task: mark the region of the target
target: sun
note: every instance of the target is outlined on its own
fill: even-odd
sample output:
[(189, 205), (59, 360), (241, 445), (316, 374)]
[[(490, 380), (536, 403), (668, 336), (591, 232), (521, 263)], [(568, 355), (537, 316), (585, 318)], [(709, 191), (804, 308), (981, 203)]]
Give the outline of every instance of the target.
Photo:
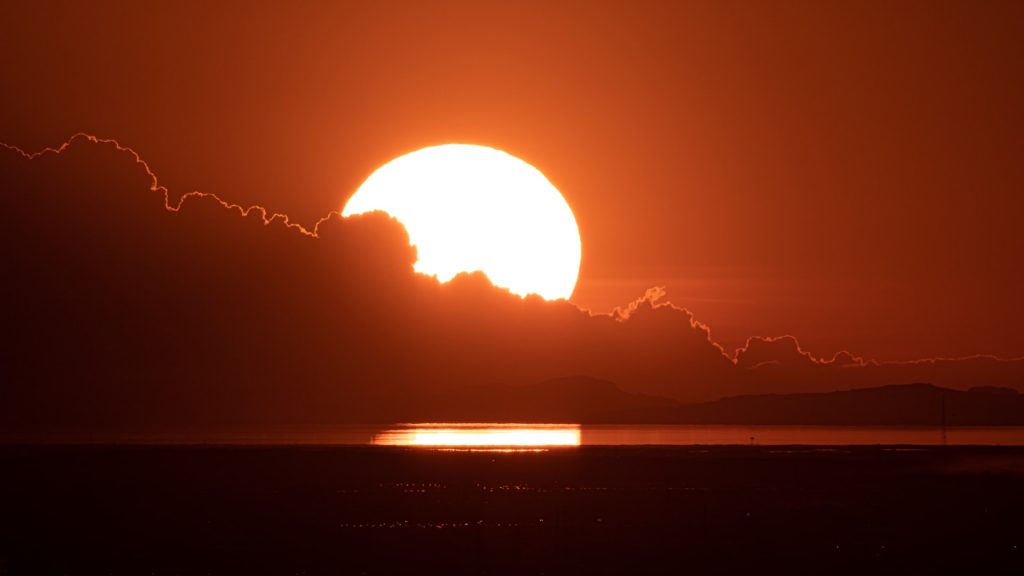
[(448, 144), (424, 148), (396, 158), (379, 168), (362, 184), (343, 209), (343, 217), (375, 211), (385, 211), (404, 225), (418, 254), (415, 270), (445, 282), (462, 272), (482, 271), (495, 285), (520, 295), (536, 294), (546, 299), (567, 299), (572, 295), (578, 276), (581, 258), (581, 241), (575, 217), (563, 196), (541, 172), (526, 162), (500, 150), (480, 145)]

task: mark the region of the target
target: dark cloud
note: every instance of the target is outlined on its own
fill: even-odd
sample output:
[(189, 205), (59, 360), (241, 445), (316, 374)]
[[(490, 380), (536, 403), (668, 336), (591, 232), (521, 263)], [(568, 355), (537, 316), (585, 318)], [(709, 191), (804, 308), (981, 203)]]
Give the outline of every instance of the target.
[(864, 359), (844, 350), (835, 353), (831, 359), (819, 358), (802, 349), (797, 339), (790, 335), (773, 337), (750, 337), (743, 347), (739, 348), (734, 355), (735, 361), (738, 367), (748, 369), (761, 368), (773, 366), (798, 367), (809, 367), (817, 365), (823, 365), (840, 367), (861, 366), (866, 365)]
[(866, 363), (845, 351), (826, 361), (802, 351), (795, 337), (753, 338), (732, 358), (711, 340), (710, 330), (656, 289), (609, 315), (592, 314), (570, 303), (518, 297), (492, 286), (482, 274), (462, 274), (445, 285), (412, 272), (416, 256), (403, 227), (382, 213), (344, 219), (335, 213), (308, 227), (258, 208), (240, 208), (209, 194), (191, 193), (173, 201), (141, 158), (113, 142), (78, 136), (69, 146), (28, 159), (16, 151), (0, 152), (3, 282), (3, 384), (0, 388), (0, 416), (7, 430), (222, 428), (386, 420), (426, 394), (444, 394), (473, 384), (526, 384), (578, 373), (612, 381), (627, 390), (691, 401), (745, 392), (820, 390), (914, 381), (966, 387), (982, 384), (1024, 387), (1022, 363), (983, 358), (892, 364)]
[(795, 337), (787, 335), (778, 337), (752, 337), (747, 340), (746, 345), (735, 352), (735, 359), (738, 367), (749, 369), (773, 365), (791, 367), (807, 366), (819, 363), (819, 361), (801, 349)]
[(854, 355), (848, 351), (844, 350), (836, 353), (831, 360), (826, 361), (826, 363), (836, 366), (862, 366), (866, 363), (863, 358)]

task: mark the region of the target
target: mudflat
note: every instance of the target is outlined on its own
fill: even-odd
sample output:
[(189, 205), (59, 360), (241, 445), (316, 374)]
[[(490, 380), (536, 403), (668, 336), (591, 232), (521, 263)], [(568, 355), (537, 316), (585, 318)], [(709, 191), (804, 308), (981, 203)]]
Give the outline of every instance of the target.
[(0, 574), (585, 574), (890, 573), (1023, 574), (1024, 565), (1024, 447), (915, 447), (903, 446), (583, 447), (531, 452), (449, 451), (363, 446), (222, 446), (0, 445)]

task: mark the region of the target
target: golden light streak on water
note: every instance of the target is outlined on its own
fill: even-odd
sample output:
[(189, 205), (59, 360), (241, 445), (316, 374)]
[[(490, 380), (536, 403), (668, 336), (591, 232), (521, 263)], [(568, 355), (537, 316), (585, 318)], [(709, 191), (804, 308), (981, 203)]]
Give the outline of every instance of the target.
[(373, 438), (373, 444), (378, 445), (423, 447), (428, 448), (455, 448), (520, 449), (577, 446), (581, 444), (580, 426), (573, 424), (545, 424), (541, 425), (521, 424), (460, 424), (429, 423), (425, 424), (411, 424), (379, 433)]

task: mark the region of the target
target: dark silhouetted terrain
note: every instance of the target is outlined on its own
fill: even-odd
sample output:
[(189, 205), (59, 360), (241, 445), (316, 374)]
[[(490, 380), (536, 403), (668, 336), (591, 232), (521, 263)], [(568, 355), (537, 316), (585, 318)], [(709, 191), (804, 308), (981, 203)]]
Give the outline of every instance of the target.
[(397, 419), (404, 421), (464, 422), (627, 422), (631, 417), (669, 413), (680, 406), (676, 401), (662, 397), (624, 392), (612, 382), (586, 377), (567, 377), (528, 385), (481, 385), (464, 388), (448, 394), (429, 396), (413, 403), (405, 417)]
[(709, 402), (684, 405), (667, 398), (625, 392), (611, 382), (582, 377), (556, 379), (533, 385), (484, 385), (465, 388), (450, 394), (429, 397), (414, 403), (415, 407), (400, 416), (402, 421), (636, 423), (809, 425), (972, 426), (1024, 425), (1024, 396), (1012, 389), (997, 387), (978, 387), (965, 392), (923, 384), (893, 385), (863, 389), (816, 393), (748, 395), (725, 398)]
[(1024, 450), (1017, 448), (827, 448), (584, 448), (535, 453), (449, 452), (363, 447), (0, 447), (0, 574), (188, 575), (193, 574), (799, 574), (1024, 574)]
[(925, 425), (970, 425), (981, 426), (1024, 425), (1024, 396), (1011, 389), (994, 387), (979, 387), (966, 392), (942, 388), (926, 384), (910, 384), (821, 393), (754, 395), (734, 397), (678, 408), (678, 423), (843, 425), (891, 425), (902, 426)]

